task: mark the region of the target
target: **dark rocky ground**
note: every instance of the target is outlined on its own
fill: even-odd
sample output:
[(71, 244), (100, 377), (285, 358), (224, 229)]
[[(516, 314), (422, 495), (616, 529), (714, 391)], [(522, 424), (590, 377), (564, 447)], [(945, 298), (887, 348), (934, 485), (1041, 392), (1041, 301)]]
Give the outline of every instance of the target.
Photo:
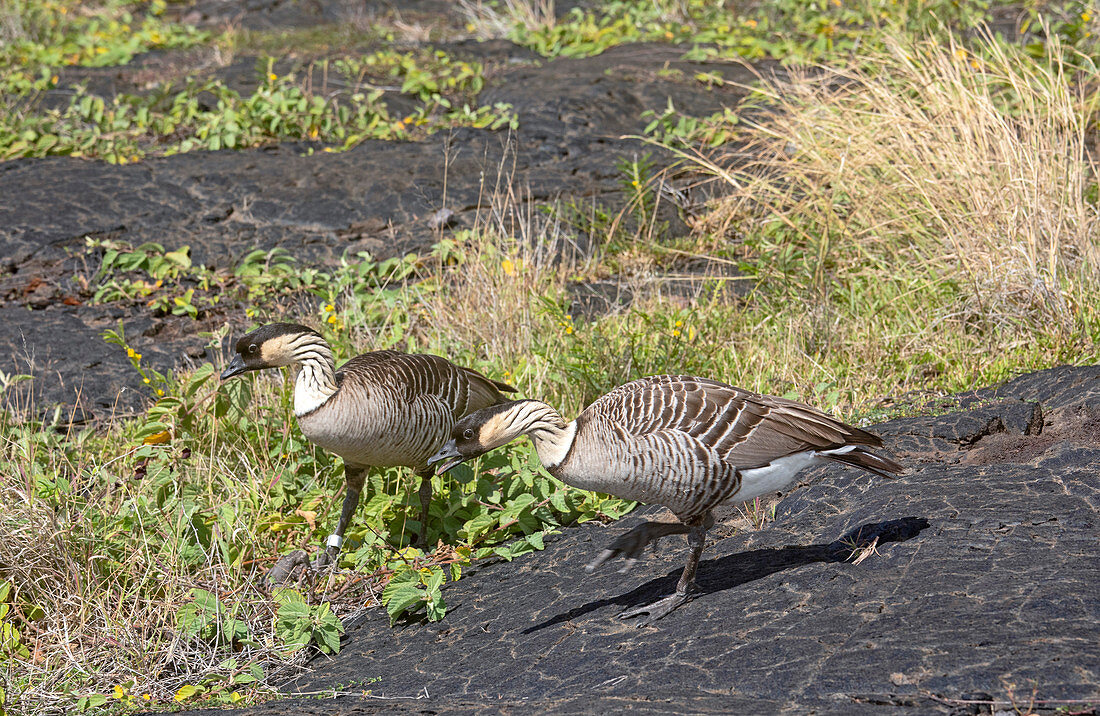
[[(430, 218), (444, 207), (455, 214), (447, 231), (471, 225), (478, 210), (485, 211), (494, 190), (511, 191), (528, 205), (558, 201), (621, 203), (619, 162), (652, 150), (622, 135), (641, 133), (648, 121), (640, 116), (646, 110), (662, 111), (670, 101), (680, 110), (701, 116), (735, 104), (742, 91), (732, 88), (708, 89), (691, 78), (707, 66), (682, 62), (682, 48), (656, 45), (628, 45), (589, 59), (537, 62), (530, 52), (505, 41), (468, 41), (447, 47), (453, 53), (484, 62), (488, 80), (480, 103), (510, 102), (521, 120), (517, 133), (467, 129), (439, 133), (421, 142), (369, 141), (346, 153), (312, 153), (307, 145), (279, 145), (243, 151), (197, 152), (120, 166), (72, 158), (21, 160), (0, 164), (0, 366), (0, 371), (34, 374), (33, 399), (40, 408), (55, 403), (80, 406), (80, 416), (99, 417), (140, 407), (142, 384), (120, 349), (103, 344), (99, 335), (125, 317), (131, 344), (161, 371), (194, 359), (221, 359), (203, 352), (206, 342), (198, 333), (244, 317), (241, 305), (198, 321), (151, 314), (140, 305), (89, 305), (95, 287), (77, 280), (94, 276), (102, 254), (85, 248), (85, 237), (119, 239), (135, 246), (151, 240), (171, 250), (187, 244), (196, 264), (230, 269), (252, 249), (281, 247), (308, 264), (326, 264), (349, 252), (368, 250), (377, 260), (429, 247), (441, 237)], [(258, 1), (245, 3), (199, 2), (191, 8), (192, 20), (212, 24), (231, 21), (258, 27), (331, 22), (348, 11), (347, 3)], [(228, 67), (207, 71), (191, 52), (140, 57), (126, 67), (84, 71), (80, 78), (103, 91), (138, 91), (149, 78), (185, 67), (230, 81), (257, 58), (239, 57)], [(401, 8), (401, 19), (446, 25), (458, 23), (457, 10), (424, 1)], [(725, 77), (749, 82), (751, 70), (723, 64)], [(397, 12), (391, 3), (367, 3), (378, 17)], [(12, 391), (8, 398), (26, 404), (29, 395)]]
[[(643, 713), (1053, 713), (1095, 714), (1100, 706), (1100, 406), (1100, 367), (1064, 368), (1024, 376), (998, 388), (960, 397), (949, 414), (893, 420), (873, 428), (910, 470), (892, 481), (840, 466), (814, 469), (778, 505), (776, 521), (758, 532), (737, 532), (725, 521), (713, 529), (698, 573), (699, 597), (651, 626), (638, 628), (615, 615), (672, 591), (684, 558), (684, 540), (674, 537), (624, 575), (607, 568), (587, 576), (583, 568), (605, 544), (640, 521), (643, 511), (610, 526), (591, 524), (565, 530), (540, 553), (483, 567), (444, 591), (450, 610), (443, 622), (391, 626), (381, 609), (350, 630), (340, 655), (316, 659), (313, 672), (286, 687), (287, 695), (310, 694), (245, 710), (248, 714), (465, 713), (590, 713), (628, 710)], [(857, 565), (850, 549), (878, 537), (876, 549)]]

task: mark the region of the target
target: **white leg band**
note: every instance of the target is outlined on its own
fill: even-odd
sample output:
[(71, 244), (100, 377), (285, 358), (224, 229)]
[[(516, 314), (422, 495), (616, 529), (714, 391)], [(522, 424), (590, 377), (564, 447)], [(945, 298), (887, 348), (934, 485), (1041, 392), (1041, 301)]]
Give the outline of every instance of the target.
[(342, 535), (332, 534), (327, 539), (327, 546), (339, 549), (341, 548), (344, 541)]

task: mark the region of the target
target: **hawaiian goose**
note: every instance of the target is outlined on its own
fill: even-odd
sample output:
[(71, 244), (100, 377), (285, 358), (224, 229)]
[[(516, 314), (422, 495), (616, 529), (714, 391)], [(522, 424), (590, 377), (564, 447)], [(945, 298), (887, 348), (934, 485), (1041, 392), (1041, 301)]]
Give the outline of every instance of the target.
[(220, 375), (223, 380), (248, 371), (291, 365), (300, 365), (294, 388), (294, 411), (303, 434), (312, 442), (343, 458), (347, 488), (338, 525), (316, 567), (336, 561), (346, 528), (356, 508), (368, 469), (372, 467), (411, 466), (420, 477), (421, 527), (418, 542), (425, 540), (433, 470), (426, 460), (443, 445), (457, 420), (471, 412), (504, 402), (501, 391), (514, 392), (512, 386), (492, 380), (471, 369), (459, 367), (436, 355), (407, 354), (391, 350), (374, 351), (351, 358), (337, 371), (331, 349), (322, 336), (310, 328), (297, 324), (275, 323), (261, 327), (237, 340), (235, 357)]
[(505, 444), (525, 434), (531, 437), (541, 462), (550, 474), (575, 487), (668, 507), (681, 523), (645, 522), (614, 541), (586, 568), (589, 572), (619, 555), (626, 559), (625, 570), (635, 563), (646, 545), (670, 534), (687, 534), (690, 553), (674, 594), (648, 605), (622, 612), (623, 618), (649, 614), (642, 624), (660, 619), (688, 599), (708, 529), (713, 525), (712, 509), (725, 502), (739, 502), (782, 489), (803, 468), (821, 459), (844, 463), (882, 475), (902, 472), (903, 466), (868, 449), (883, 445), (879, 438), (795, 401), (753, 393), (705, 378), (663, 375), (639, 379), (621, 386), (595, 401), (569, 424), (550, 406), (535, 400), (512, 401), (477, 411), (456, 423), (450, 441), (428, 461), (443, 470)]

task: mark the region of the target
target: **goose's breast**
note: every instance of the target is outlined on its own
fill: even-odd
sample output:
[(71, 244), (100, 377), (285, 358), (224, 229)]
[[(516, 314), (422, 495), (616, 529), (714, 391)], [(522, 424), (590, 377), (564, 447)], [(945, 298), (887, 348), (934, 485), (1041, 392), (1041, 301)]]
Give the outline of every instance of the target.
[(443, 445), (453, 426), (453, 418), (444, 410), (430, 410), (414, 403), (382, 405), (357, 405), (349, 401), (334, 401), (311, 413), (298, 419), (303, 433), (310, 441), (354, 464), (380, 467), (399, 466), (423, 467), (428, 458)]

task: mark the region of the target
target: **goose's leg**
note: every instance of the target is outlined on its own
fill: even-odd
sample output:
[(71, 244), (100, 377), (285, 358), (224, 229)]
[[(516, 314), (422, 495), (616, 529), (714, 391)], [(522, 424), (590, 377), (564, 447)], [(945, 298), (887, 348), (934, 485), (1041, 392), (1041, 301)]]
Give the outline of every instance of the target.
[(344, 467), (346, 484), (346, 489), (341, 514), (336, 529), (333, 534), (328, 537), (326, 549), (313, 563), (314, 569), (321, 569), (327, 566), (335, 564), (343, 542), (345, 530), (354, 514), (358, 505), (360, 494), (364, 484), (368, 468), (345, 463)]
[(419, 496), (421, 505), (419, 534), (413, 538), (413, 543), (426, 550), (427, 546), (427, 524), (429, 517), (429, 510), (432, 494), (432, 477), (434, 473), (434, 469), (428, 468), (423, 471), (416, 472), (421, 478), (419, 490)]
[(596, 558), (585, 567), (587, 573), (592, 573), (596, 568), (617, 557), (622, 556), (625, 561), (619, 572), (626, 572), (636, 563), (647, 545), (654, 544), (663, 537), (678, 534), (688, 534), (691, 529), (688, 525), (681, 523), (645, 522), (622, 535), (609, 544)]
[(650, 604), (623, 611), (619, 616), (625, 619), (645, 614), (649, 617), (639, 622), (638, 626), (647, 625), (665, 616), (687, 601), (691, 591), (696, 587), (694, 580), (700, 558), (704, 547), (707, 531), (713, 524), (713, 518), (708, 511), (705, 516), (692, 524), (684, 525), (687, 529), (689, 549), (688, 561), (678, 582), (676, 590), (673, 594)]

